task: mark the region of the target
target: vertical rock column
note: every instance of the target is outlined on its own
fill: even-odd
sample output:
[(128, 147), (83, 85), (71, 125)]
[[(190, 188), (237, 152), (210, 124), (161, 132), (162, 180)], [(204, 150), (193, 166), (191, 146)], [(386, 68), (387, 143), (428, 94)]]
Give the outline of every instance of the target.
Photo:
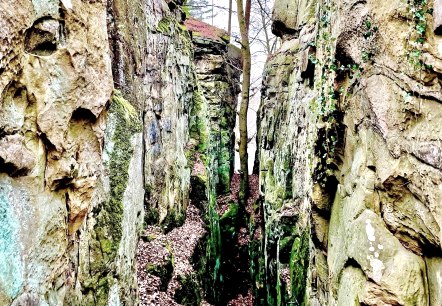
[[(260, 278), (258, 288), (260, 293), (258, 297), (260, 303), (269, 305), (302, 304), (307, 284), (311, 235), (310, 220), (312, 177), (310, 173), (316, 129), (316, 115), (310, 111), (311, 102), (315, 99), (316, 94), (313, 87), (314, 66), (308, 60), (310, 53), (315, 51), (308, 43), (315, 40), (315, 3), (311, 1), (293, 8), (283, 1), (275, 2), (273, 32), (282, 38), (281, 48), (268, 60), (263, 77), (262, 99), (258, 117), (258, 148), (260, 189), (263, 194), (263, 207), (265, 228), (263, 238), (264, 275)], [(306, 24), (302, 31), (296, 23)]]
[(230, 193), (230, 181), (233, 174), (234, 150), (234, 130), (236, 114), (237, 97), (240, 89), (238, 85), (241, 72), (240, 68), (240, 56), (239, 51), (233, 45), (229, 45), (230, 38), (226, 32), (195, 19), (190, 18), (186, 20), (185, 25), (192, 34), (192, 40), (194, 47), (194, 61), (198, 87), (194, 96), (203, 97), (207, 106), (208, 128), (210, 134), (207, 151), (213, 156), (210, 167), (215, 171), (214, 183), (218, 195)]
[(208, 227), (208, 231), (197, 251), (201, 253), (201, 258), (196, 267), (199, 273), (200, 283), (205, 293), (206, 299), (216, 303), (222, 294), (222, 282), (221, 261), (222, 245), (218, 209), (217, 196), (229, 194), (231, 178), (233, 173), (235, 110), (239, 91), (240, 61), (240, 56), (235, 47), (229, 45), (229, 38), (226, 32), (195, 19), (190, 18), (185, 21), (186, 28), (191, 32), (194, 49), (194, 59), (197, 83), (193, 96), (193, 102), (190, 114), (190, 139), (188, 149), (188, 155), (193, 164), (191, 176), (191, 202), (199, 208)]
[(142, 113), (143, 129), (145, 203), (147, 223), (162, 223), (167, 230), (183, 222), (187, 205), (190, 180), (190, 169), (184, 152), (188, 141), (188, 112), (190, 108), (195, 80), (191, 62), (192, 55), (190, 37), (188, 33), (181, 23), (184, 15), (178, 3), (158, 1), (139, 1), (130, 5), (123, 1), (113, 1), (110, 30), (113, 52), (115, 85), (128, 94)]

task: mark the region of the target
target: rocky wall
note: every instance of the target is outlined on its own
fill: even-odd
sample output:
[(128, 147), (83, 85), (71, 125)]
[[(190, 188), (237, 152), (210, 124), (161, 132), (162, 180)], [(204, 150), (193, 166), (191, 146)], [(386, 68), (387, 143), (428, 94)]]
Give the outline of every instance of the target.
[(182, 24), (184, 16), (179, 3), (159, 1), (106, 1), (0, 1), (0, 90), (1, 94), (0, 143), (0, 297), (0, 305), (132, 305), (137, 304), (137, 297), (135, 252), (143, 220), (163, 224), (166, 230), (183, 220), (189, 196), (191, 162), (186, 157), (186, 146), (189, 139), (189, 116), (196, 80), (191, 61), (193, 56), (190, 35)]
[(191, 34), (194, 51), (195, 74), (197, 82), (193, 103), (190, 113), (190, 139), (188, 147), (188, 155), (193, 164), (191, 175), (191, 188), (190, 199), (193, 204), (198, 207), (207, 228), (207, 233), (200, 241), (195, 251), (193, 264), (196, 271), (196, 286), (201, 289), (203, 298), (212, 303), (219, 304), (223, 293), (223, 275), (222, 252), (227, 249), (222, 239), (219, 208), (217, 199), (221, 196), (229, 196), (234, 164), (234, 131), (236, 115), (235, 111), (239, 89), (239, 79), (241, 72), (241, 56), (238, 49), (228, 43), (230, 38), (226, 32), (196, 19), (190, 18), (184, 23)]
[(193, 91), (196, 85), (192, 62), (192, 47), (189, 34), (182, 23), (185, 16), (178, 2), (158, 0), (154, 1), (142, 1), (129, 5), (124, 1), (114, 1), (111, 9), (115, 20), (111, 26), (110, 31), (115, 64), (113, 68), (116, 83), (124, 91), (128, 92), (138, 109), (142, 111), (143, 121), (144, 172), (146, 222), (151, 223), (161, 223), (169, 229), (183, 221), (188, 200), (191, 165), (187, 162), (185, 148), (189, 140), (188, 129), (189, 119), (188, 114), (193, 98)]
[[(187, 29), (191, 32), (194, 52), (194, 59), (195, 69), (199, 92), (194, 95), (203, 97), (207, 106), (206, 111), (208, 129), (210, 134), (206, 142), (208, 154), (213, 155), (213, 159), (210, 160), (210, 167), (215, 170), (214, 183), (218, 195), (230, 193), (230, 184), (234, 166), (234, 145), (235, 137), (234, 132), (236, 113), (237, 98), (240, 91), (239, 80), (241, 73), (241, 59), (240, 50), (229, 44), (230, 38), (227, 32), (192, 18), (188, 18), (185, 23)], [(203, 153), (206, 148), (202, 147), (200, 142), (199, 152)]]
[(79, 245), (87, 239), (85, 222), (100, 199), (104, 201), (105, 195), (102, 188), (104, 167), (102, 157), (106, 116), (106, 108), (113, 89), (106, 25), (106, 7), (104, 2), (56, 1), (2, 1), (0, 5), (1, 35), (0, 68), (1, 116), (0, 122), (1, 147), (0, 152), (1, 192), (1, 232), (0, 305), (18, 305), (29, 304), (48, 305), (61, 304), (77, 285), (80, 253)]
[(441, 39), (439, 29), (441, 8), (439, 1), (298, 1), (294, 3), (281, 0), (275, 2), (273, 31), (283, 40), (281, 49), (268, 60), (264, 80), (264, 95), (259, 115), (259, 158), (260, 182), (266, 221), (265, 246), (267, 286), (277, 288), (266, 292), (268, 304), (283, 305), (288, 302), (310, 305), (440, 305), (441, 245), (440, 167), (441, 137), (438, 113), (441, 107)]

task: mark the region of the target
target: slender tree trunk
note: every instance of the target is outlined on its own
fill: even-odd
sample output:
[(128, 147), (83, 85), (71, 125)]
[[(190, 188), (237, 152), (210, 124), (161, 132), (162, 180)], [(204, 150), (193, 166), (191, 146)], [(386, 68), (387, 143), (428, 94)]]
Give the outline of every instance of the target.
[(229, 37), (231, 36), (232, 20), (232, 6), (233, 0), (229, 0), (229, 4), (228, 19), (228, 33)]
[(251, 0), (246, 0), (246, 4), (244, 16), (247, 33), (247, 39), (249, 43), (249, 39), (248, 37), (250, 25), (251, 13)]
[(251, 63), (251, 56), (248, 31), (250, 20), (251, 0), (247, 0), (246, 5), (246, 10), (244, 13), (243, 0), (237, 0), (238, 21), (239, 23), (241, 38), (243, 65), (243, 72), (242, 91), (239, 118), (239, 122), (240, 142), (239, 147), (241, 179), (239, 194), (239, 201), (240, 209), (245, 211), (247, 205), (248, 191), (248, 157), (247, 148), (248, 140), (247, 117), (250, 95)]

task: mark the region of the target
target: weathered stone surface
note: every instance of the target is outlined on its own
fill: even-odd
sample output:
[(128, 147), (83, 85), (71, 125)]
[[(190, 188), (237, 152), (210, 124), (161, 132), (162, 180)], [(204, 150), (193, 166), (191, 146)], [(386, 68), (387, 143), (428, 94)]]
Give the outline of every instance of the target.
[(430, 253), (434, 250), (440, 249), (440, 243), (439, 238), (440, 228), (430, 210), (406, 188), (402, 188), (410, 183), (400, 177), (398, 178), (389, 178), (385, 182), (387, 197), (384, 192), (380, 192), (381, 196), (382, 210), (384, 220), (389, 228), (401, 242), (416, 253), (422, 255), (423, 252)]
[[(291, 267), (290, 262), (279, 263), (280, 258), (298, 256), (292, 250), (293, 241), (304, 234), (306, 230), (310, 232), (309, 225), (310, 217), (307, 212), (309, 205), (307, 194), (311, 182), (308, 176), (309, 150), (297, 150), (310, 136), (310, 123), (315, 121), (308, 112), (310, 101), (315, 97), (311, 88), (302, 84), (303, 80), (309, 82), (302, 69), (296, 66), (302, 59), (305, 54), (299, 44), (298, 38), (283, 42), (281, 50), (271, 57), (267, 64), (267, 68), (263, 78), (265, 86), (262, 92), (263, 96), (258, 123), (258, 133), (260, 173), (260, 183), (264, 196), (264, 217), (266, 221), (265, 242), (266, 248), (265, 271), (272, 271), (267, 276), (269, 284), (278, 282), (279, 274), (278, 270)], [(284, 302), (299, 303), (305, 290), (305, 285), (297, 285), (297, 292), (290, 293), (291, 280), (284, 279), (284, 286), (278, 290), (272, 285), (267, 293), (267, 299), (275, 299), (279, 294)], [(323, 226), (328, 222), (319, 216), (312, 221), (316, 224), (312, 230), (318, 241), (326, 243), (326, 230)], [(296, 283), (302, 282), (305, 266), (290, 271), (297, 279)], [(278, 259), (278, 247), (288, 242), (290, 247), (280, 254)]]
[[(278, 207), (285, 205), (296, 209), (294, 232), (303, 226), (311, 229), (310, 262), (305, 295), (312, 305), (438, 305), (440, 287), (437, 274), (440, 273), (442, 208), (440, 203), (441, 165), (441, 131), (440, 42), (436, 28), (440, 13), (437, 2), (416, 1), (405, 4), (398, 1), (319, 1), (311, 24), (298, 16), (307, 3), (277, 1), (273, 17), (281, 32), (276, 34), (284, 39), (280, 50), (268, 60), (264, 80), (263, 98), (258, 119), (260, 182), (269, 223), (279, 217)], [(271, 240), (272, 232), (266, 230), (267, 240)], [(272, 258), (271, 250), (267, 250), (267, 257)], [(320, 277), (319, 271), (325, 271), (326, 276)], [(279, 161), (286, 159), (286, 166)]]
[(111, 26), (112, 41), (115, 59), (113, 69), (115, 81), (135, 104), (143, 113), (144, 179), (146, 194), (146, 207), (149, 212), (146, 222), (159, 222), (169, 229), (183, 221), (188, 201), (188, 194), (190, 186), (190, 167), (185, 154), (185, 148), (189, 140), (188, 129), (189, 120), (188, 113), (192, 103), (195, 80), (191, 61), (192, 53), (190, 35), (174, 16), (182, 14), (181, 8), (177, 6), (169, 7), (165, 1), (156, 0), (140, 5), (128, 6), (125, 1), (115, 1), (113, 10), (115, 21)]
[(297, 0), (293, 1), (287, 0), (276, 0), (273, 9), (272, 17), (273, 21), (272, 30), (275, 35), (280, 36), (287, 34), (298, 34), (303, 26), (310, 22), (314, 22), (316, 7), (318, 2), (314, 0)]
[(2, 166), (6, 172), (7, 172), (11, 175), (15, 175), (19, 173), (24, 173), (28, 172), (33, 169), (35, 163), (35, 159), (32, 153), (25, 147), (24, 142), (24, 137), (20, 135), (14, 134), (16, 135), (9, 135), (5, 137), (0, 140), (0, 159), (2, 162)]
[(360, 306), (360, 296), (363, 286), (366, 281), (365, 276), (361, 270), (355, 267), (349, 266), (343, 270), (339, 285), (337, 305)]
[(368, 281), (365, 285), (360, 298), (360, 302), (365, 303), (363, 304), (372, 306), (377, 305), (381, 305), (385, 306), (394, 305), (404, 305), (396, 296), (384, 290), (379, 286)]
[(428, 289), (431, 294), (430, 297), (430, 306), (442, 304), (442, 291), (439, 289), (442, 288), (442, 259), (435, 257), (426, 258), (428, 282)]
[[(233, 174), (234, 160), (234, 132), (236, 113), (237, 98), (239, 91), (238, 85), (241, 71), (239, 54), (235, 54), (232, 50), (234, 46), (228, 45), (227, 33), (203, 22), (194, 19), (186, 20), (185, 24), (191, 33), (195, 51), (194, 56), (195, 70), (198, 83), (197, 92), (194, 97), (200, 96), (204, 99), (203, 103), (207, 104), (206, 114), (208, 118), (207, 125), (211, 134), (205, 143), (200, 141), (199, 148), (207, 147), (207, 158), (211, 168), (215, 169), (216, 174), (212, 179), (218, 195), (230, 193), (230, 180)], [(195, 126), (200, 131), (202, 127)]]
[(68, 263), (65, 254), (67, 246), (67, 226), (65, 221), (66, 215), (64, 196), (60, 194), (56, 194), (46, 191), (41, 181), (31, 178), (24, 178), (20, 180), (12, 179), (1, 173), (0, 184), (0, 216), (1, 220), (0, 251), (3, 258), (0, 265), (1, 301), (7, 306), (15, 299), (19, 306), (21, 300), (29, 299), (38, 304), (45, 303), (44, 295), (46, 294), (53, 304), (59, 304), (63, 299), (63, 293), (56, 293), (64, 283), (64, 274)]
[[(134, 260), (139, 227), (142, 223), (144, 191), (141, 166), (143, 158), (141, 132), (137, 134), (132, 145), (132, 154), (127, 152), (127, 168), (114, 169), (112, 158), (103, 158), (103, 145), (107, 154), (123, 149), (116, 140), (122, 131), (106, 110), (112, 93), (111, 54), (108, 41), (106, 4), (102, 1), (83, 2), (79, 1), (0, 1), (1, 44), (0, 51), (0, 124), (1, 194), (0, 215), (2, 220), (0, 253), (3, 259), (0, 268), (0, 304), (7, 305), (14, 301), (13, 305), (108, 304), (109, 287), (118, 288), (110, 300), (118, 300), (129, 305), (136, 303), (135, 265)], [(110, 233), (106, 241), (96, 233), (95, 224), (103, 225), (103, 215), (111, 215), (115, 208), (102, 204), (111, 202), (115, 193), (122, 194), (120, 200), (121, 210), (114, 214), (110, 224), (119, 234)], [(117, 187), (122, 191), (115, 191), (115, 170), (119, 171), (123, 185)], [(109, 274), (109, 266), (118, 272)]]
[(94, 206), (92, 200), (99, 178), (102, 174), (101, 147), (103, 140), (103, 120), (97, 118), (102, 116), (112, 90), (112, 79), (106, 25), (106, 7), (102, 1), (86, 3), (76, 1), (69, 8), (56, 1), (1, 1), (0, 6), (1, 33), (0, 68), (1, 114), (0, 133), (0, 153), (2, 161), (0, 171), (13, 177), (2, 176), (2, 224), (11, 224), (11, 230), (2, 229), (2, 234), (8, 232), (2, 252), (7, 263), (0, 271), (0, 295), (7, 306), (13, 299), (15, 304), (29, 303), (40, 304), (62, 304), (76, 278), (75, 271), (70, 252), (84, 238), (74, 239)]
[(434, 11), (433, 16), (434, 19), (433, 24), (433, 30), (436, 35), (441, 35), (442, 33), (442, 1), (440, 0), (434, 0), (434, 4), (433, 7)]

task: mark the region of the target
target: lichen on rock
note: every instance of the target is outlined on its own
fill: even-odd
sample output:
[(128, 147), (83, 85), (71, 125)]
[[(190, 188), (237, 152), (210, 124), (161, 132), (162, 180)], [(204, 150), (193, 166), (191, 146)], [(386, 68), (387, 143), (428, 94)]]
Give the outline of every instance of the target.
[[(433, 72), (439, 64), (432, 60), (437, 52), (437, 35), (429, 29), (434, 11), (428, 1), (412, 1), (407, 4), (379, 2), (298, 1), (295, 5), (277, 0), (274, 11), (274, 33), (282, 38), (281, 49), (268, 60), (264, 77), (264, 93), (258, 120), (260, 179), (268, 221), (277, 220), (275, 227), (280, 223), (281, 207), (292, 207), (295, 211), (294, 228), (310, 231), (308, 252), (302, 256), (310, 263), (303, 281), (296, 280), (297, 286), (305, 281), (307, 294), (296, 302), (317, 305), (396, 305), (434, 305), (428, 300), (434, 293), (426, 285), (432, 276), (426, 275), (424, 259), (428, 256), (440, 258), (440, 206), (432, 201), (439, 191), (433, 184), (423, 183), (426, 174), (439, 183), (439, 148), (429, 139), (440, 139), (438, 125), (431, 115), (439, 112), (440, 98), (431, 94), (431, 100), (425, 92), (431, 92), (436, 78)], [(275, 291), (270, 294), (274, 304), (281, 303)], [(269, 248), (266, 256), (273, 258), (276, 250)], [(266, 264), (273, 272), (278, 265)], [(265, 237), (271, 242), (273, 230)]]

